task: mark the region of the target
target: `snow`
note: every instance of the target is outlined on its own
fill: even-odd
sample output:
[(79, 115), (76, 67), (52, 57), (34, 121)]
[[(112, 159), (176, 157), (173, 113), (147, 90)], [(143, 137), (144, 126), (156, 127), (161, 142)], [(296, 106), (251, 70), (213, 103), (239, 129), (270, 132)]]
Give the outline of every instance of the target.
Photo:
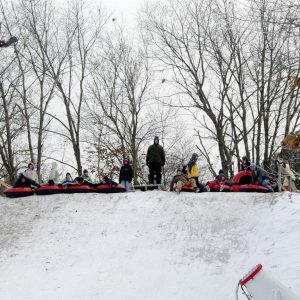
[[(267, 194), (229, 193), (182, 193), (178, 195), (174, 193), (159, 191), (149, 191), (121, 194), (86, 194), (35, 196), (16, 199), (0, 198), (0, 299), (124, 299), (137, 300), (164, 299), (230, 300), (235, 299), (235, 289), (238, 282), (253, 266), (262, 263), (266, 271), (293, 290), (295, 294), (300, 294), (300, 194), (284, 193)], [(241, 293), (239, 299), (246, 299)]]

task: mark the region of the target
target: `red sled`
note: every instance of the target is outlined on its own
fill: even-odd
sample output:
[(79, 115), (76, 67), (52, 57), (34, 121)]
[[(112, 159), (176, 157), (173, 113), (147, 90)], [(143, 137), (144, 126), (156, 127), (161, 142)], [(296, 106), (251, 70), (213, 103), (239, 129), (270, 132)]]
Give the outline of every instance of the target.
[(29, 187), (19, 187), (17, 188), (9, 188), (4, 190), (5, 195), (10, 198), (14, 198), (30, 196), (34, 195), (35, 191), (35, 190)]
[(126, 190), (122, 185), (112, 186), (114, 185), (102, 184), (104, 185), (99, 185), (95, 187), (94, 191), (98, 193), (117, 193), (126, 192)]
[(96, 191), (94, 189), (94, 188), (88, 185), (84, 184), (80, 185), (74, 185), (68, 186), (65, 190), (66, 193), (88, 193)]
[(46, 185), (39, 188), (35, 191), (37, 195), (47, 195), (63, 193), (66, 191), (60, 186), (52, 185)]
[(208, 185), (210, 189), (211, 192), (230, 192), (232, 191), (231, 187), (225, 184), (223, 187), (222, 191), (221, 188), (221, 184), (216, 182), (217, 181), (213, 181), (208, 184)]

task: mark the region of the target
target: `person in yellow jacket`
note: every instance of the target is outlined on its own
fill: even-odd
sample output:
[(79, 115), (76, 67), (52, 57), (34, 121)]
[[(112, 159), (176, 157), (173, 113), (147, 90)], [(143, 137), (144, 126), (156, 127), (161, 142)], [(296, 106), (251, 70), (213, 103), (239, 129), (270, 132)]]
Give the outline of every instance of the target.
[(198, 191), (204, 191), (204, 185), (200, 183), (198, 177), (199, 175), (197, 163), (198, 158), (198, 154), (197, 153), (193, 153), (191, 158), (187, 165), (187, 169), (188, 179), (194, 179), (198, 188)]

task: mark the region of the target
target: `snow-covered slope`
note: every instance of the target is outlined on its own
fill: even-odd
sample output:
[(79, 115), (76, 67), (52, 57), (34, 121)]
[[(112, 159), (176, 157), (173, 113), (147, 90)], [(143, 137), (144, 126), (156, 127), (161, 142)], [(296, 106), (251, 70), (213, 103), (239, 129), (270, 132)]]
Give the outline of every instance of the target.
[(105, 299), (126, 299), (131, 300), (162, 299), (235, 300), (235, 288), (238, 281), (250, 268), (259, 263), (272, 275), (292, 289), (296, 293), (300, 294), (300, 195), (288, 193), (282, 194), (210, 193), (195, 194), (183, 193), (179, 195), (168, 192), (151, 191), (121, 194), (84, 194), (45, 196), (35, 196), (19, 199), (0, 198), (0, 299)]

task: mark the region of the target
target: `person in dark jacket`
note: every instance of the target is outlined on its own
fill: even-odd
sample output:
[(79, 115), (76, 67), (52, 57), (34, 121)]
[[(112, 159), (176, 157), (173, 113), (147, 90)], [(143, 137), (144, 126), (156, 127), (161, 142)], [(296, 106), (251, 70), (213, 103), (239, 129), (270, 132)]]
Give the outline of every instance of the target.
[(146, 157), (146, 163), (149, 168), (149, 184), (154, 184), (154, 180), (155, 182), (157, 184), (161, 184), (162, 170), (163, 165), (164, 167), (165, 161), (165, 153), (163, 148), (159, 143), (159, 137), (155, 135), (154, 140), (154, 144), (150, 145), (148, 149)]
[(125, 158), (123, 160), (123, 164), (121, 167), (119, 177), (119, 182), (122, 186), (123, 185), (127, 192), (131, 190), (131, 185), (133, 174), (133, 170), (129, 162), (129, 159)]
[(38, 188), (42, 186), (37, 183), (37, 182), (28, 177), (24, 175), (24, 171), (23, 173), (21, 173), (16, 181), (13, 186), (14, 188), (23, 187), (31, 187), (33, 186)]
[(266, 187), (269, 191), (273, 191), (272, 187), (270, 185), (270, 179), (266, 171), (264, 170), (260, 167), (253, 163), (251, 163), (250, 166), (250, 168), (252, 172), (252, 184), (257, 184)]
[(250, 170), (250, 165), (251, 163), (247, 156), (243, 156), (241, 161), (240, 162), (240, 171), (243, 171)]

